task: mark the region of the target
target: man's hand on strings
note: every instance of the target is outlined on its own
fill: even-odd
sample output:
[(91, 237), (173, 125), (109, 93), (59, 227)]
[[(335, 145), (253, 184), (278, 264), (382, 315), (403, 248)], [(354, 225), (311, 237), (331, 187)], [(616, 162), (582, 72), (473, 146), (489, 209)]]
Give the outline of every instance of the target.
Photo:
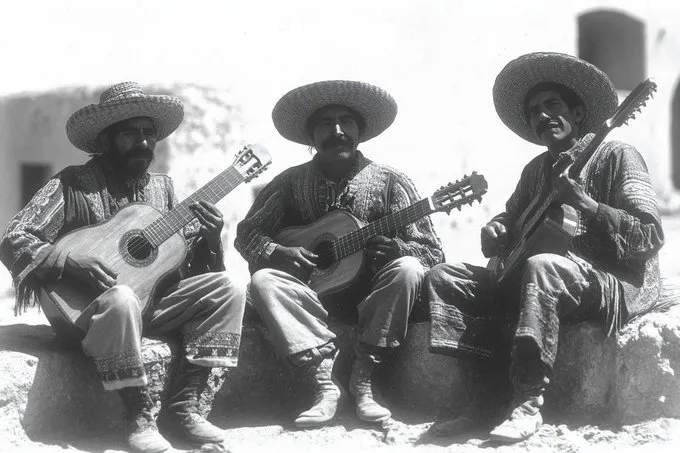
[(87, 284), (99, 291), (105, 291), (117, 284), (117, 273), (111, 269), (99, 259), (91, 256), (80, 254), (76, 252), (71, 252), (66, 259), (63, 272), (79, 281)]

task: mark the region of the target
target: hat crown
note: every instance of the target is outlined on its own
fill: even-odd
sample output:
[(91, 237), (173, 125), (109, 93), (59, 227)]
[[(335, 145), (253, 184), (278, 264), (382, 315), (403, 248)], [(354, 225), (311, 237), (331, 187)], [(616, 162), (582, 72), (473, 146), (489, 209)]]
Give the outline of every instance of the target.
[(114, 85), (102, 92), (100, 96), (99, 104), (103, 104), (124, 99), (144, 97), (145, 95), (140, 84), (136, 82), (123, 82)]

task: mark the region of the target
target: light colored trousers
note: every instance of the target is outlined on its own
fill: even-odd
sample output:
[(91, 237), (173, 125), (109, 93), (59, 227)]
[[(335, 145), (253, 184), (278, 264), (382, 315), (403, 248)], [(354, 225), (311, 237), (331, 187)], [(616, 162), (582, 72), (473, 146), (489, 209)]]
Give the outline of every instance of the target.
[(93, 357), (105, 390), (115, 390), (126, 387), (147, 385), (147, 380), (141, 356), (141, 341), (142, 333), (154, 336), (163, 335), (178, 335), (185, 355), (190, 363), (207, 367), (233, 367), (237, 365), (245, 300), (243, 289), (233, 285), (225, 272), (213, 272), (187, 278), (172, 286), (143, 318), (140, 300), (129, 287), (121, 285), (114, 286), (95, 299), (96, 308), (81, 346), (87, 355)]
[[(335, 334), (327, 327), (328, 313), (316, 293), (300, 280), (283, 271), (266, 268), (253, 273), (249, 290), (252, 303), (270, 332), (272, 342), (280, 356), (284, 357), (324, 345), (335, 338)], [(408, 256), (399, 258), (387, 264), (374, 275), (370, 283), (368, 293), (357, 306), (359, 334), (358, 339), (365, 343), (380, 347), (396, 347), (402, 342), (406, 335), (409, 316), (419, 295), (425, 272), (421, 263), (416, 258)]]

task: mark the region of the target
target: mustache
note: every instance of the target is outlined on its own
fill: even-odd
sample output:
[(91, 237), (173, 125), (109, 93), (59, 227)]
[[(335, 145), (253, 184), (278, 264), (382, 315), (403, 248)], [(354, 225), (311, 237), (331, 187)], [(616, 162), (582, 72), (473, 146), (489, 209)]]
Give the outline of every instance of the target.
[(122, 156), (122, 160), (129, 160), (139, 158), (153, 159), (153, 151), (147, 148), (132, 148)]
[(353, 147), (354, 141), (350, 138), (344, 135), (335, 135), (328, 138), (322, 142), (322, 148), (326, 149), (327, 148), (338, 146), (347, 145)]
[(536, 127), (536, 131), (538, 135), (539, 135), (555, 126), (551, 123), (557, 123), (558, 127), (562, 127), (563, 125), (562, 121), (558, 118), (551, 118), (543, 121), (539, 123)]

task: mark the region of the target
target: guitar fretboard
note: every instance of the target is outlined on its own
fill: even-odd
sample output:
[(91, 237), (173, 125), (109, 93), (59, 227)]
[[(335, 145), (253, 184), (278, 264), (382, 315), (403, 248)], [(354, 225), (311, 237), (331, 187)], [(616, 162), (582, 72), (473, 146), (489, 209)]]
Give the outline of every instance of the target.
[[(570, 178), (576, 178), (594, 154), (599, 146), (611, 130), (606, 123), (600, 127), (595, 135), (582, 151), (576, 157), (574, 162), (569, 170), (569, 174)], [(522, 231), (530, 233), (542, 218), (550, 205), (557, 200), (558, 192), (554, 186), (539, 206), (534, 209), (533, 213), (529, 219), (524, 224)], [(521, 236), (514, 241), (512, 246), (506, 247), (501, 255), (502, 259), (508, 258), (523, 241), (523, 237)]]
[(194, 217), (193, 211), (188, 207), (195, 201), (206, 201), (213, 204), (220, 200), (245, 180), (242, 174), (232, 166), (231, 166), (218, 175), (204, 186), (192, 194), (163, 216), (159, 218), (143, 229), (143, 234), (153, 247), (157, 247), (171, 236), (188, 224)]
[(434, 212), (431, 207), (429, 198), (425, 198), (406, 208), (397, 212), (387, 215), (359, 229), (345, 235), (337, 239), (332, 243), (331, 247), (332, 259), (339, 260), (364, 248), (367, 240), (376, 235), (390, 235), (395, 233), (399, 229), (404, 226), (414, 222)]

